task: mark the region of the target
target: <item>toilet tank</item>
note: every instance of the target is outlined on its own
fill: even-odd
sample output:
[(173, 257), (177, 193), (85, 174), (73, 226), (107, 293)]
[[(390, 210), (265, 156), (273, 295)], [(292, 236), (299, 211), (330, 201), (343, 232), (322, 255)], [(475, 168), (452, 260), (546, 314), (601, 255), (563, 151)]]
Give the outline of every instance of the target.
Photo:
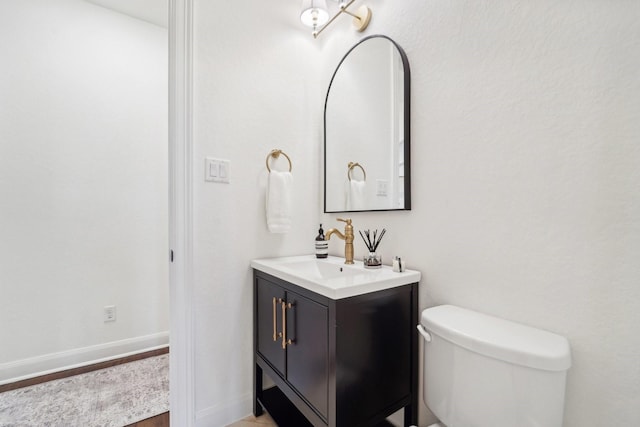
[(449, 427), (562, 427), (563, 419), (566, 373), (571, 366), (570, 347), (566, 338), (552, 333), (451, 305), (444, 305), (427, 309), (422, 312), (421, 323), (432, 339), (424, 345), (424, 378), (423, 387), (425, 403), (434, 414)]

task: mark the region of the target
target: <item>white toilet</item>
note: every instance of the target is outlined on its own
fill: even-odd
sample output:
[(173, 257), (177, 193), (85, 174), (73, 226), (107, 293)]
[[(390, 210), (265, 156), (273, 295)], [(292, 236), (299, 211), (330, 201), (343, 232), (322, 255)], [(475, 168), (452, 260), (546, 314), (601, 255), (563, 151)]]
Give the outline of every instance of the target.
[(444, 305), (423, 310), (418, 329), (425, 339), (424, 354), (424, 399), (427, 406), (442, 422), (431, 427), (562, 427), (563, 419), (566, 374), (571, 365), (570, 349), (567, 338), (548, 332), (450, 305)]

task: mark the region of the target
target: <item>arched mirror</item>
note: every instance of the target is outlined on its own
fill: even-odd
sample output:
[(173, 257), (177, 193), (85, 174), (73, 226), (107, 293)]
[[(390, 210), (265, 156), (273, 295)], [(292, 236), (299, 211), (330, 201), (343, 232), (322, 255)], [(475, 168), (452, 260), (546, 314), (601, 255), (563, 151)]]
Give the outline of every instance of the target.
[(401, 47), (387, 36), (375, 35), (363, 39), (349, 50), (338, 65), (329, 85), (325, 103), (324, 120), (324, 212), (342, 212), (396, 210), (411, 210), (410, 177), (410, 72), (407, 57)]

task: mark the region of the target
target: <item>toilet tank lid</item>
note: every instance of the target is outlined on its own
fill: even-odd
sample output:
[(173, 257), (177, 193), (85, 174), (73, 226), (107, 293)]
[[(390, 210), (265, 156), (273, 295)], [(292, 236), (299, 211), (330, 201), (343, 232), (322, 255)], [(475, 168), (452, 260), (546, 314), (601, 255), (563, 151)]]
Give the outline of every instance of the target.
[(551, 371), (563, 371), (568, 369), (571, 365), (570, 347), (568, 341), (565, 337), (549, 332), (477, 312), (450, 305), (444, 305), (426, 309), (422, 312), (421, 321), (423, 327), (432, 333), (454, 344), (483, 355), (522, 366)]

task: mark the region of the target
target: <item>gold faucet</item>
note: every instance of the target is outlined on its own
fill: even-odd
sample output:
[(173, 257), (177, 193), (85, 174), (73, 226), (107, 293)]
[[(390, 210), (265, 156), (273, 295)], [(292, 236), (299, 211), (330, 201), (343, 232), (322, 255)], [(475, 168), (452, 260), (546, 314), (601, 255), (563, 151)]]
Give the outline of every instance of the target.
[(325, 235), (327, 242), (334, 233), (341, 239), (345, 241), (345, 264), (354, 264), (353, 257), (354, 259), (354, 249), (353, 244), (354, 236), (352, 223), (352, 219), (343, 219), (339, 218), (336, 220), (341, 221), (346, 223), (345, 230), (344, 234), (334, 228), (328, 230)]

